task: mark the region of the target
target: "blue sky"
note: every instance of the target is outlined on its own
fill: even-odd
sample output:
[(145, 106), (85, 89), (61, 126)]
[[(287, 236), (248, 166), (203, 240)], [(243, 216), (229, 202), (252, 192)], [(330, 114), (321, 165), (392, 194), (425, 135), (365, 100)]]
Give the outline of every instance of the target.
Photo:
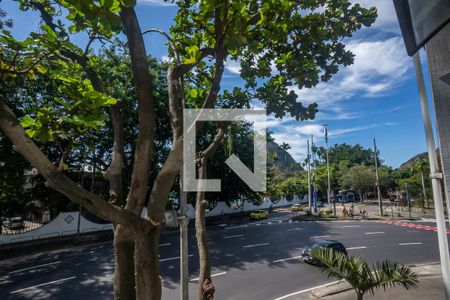
[[(343, 69), (329, 82), (320, 84), (314, 88), (301, 91), (294, 89), (303, 103), (318, 102), (320, 111), (314, 121), (298, 122), (289, 118), (278, 120), (269, 116), (268, 125), (278, 143), (286, 142), (293, 148), (289, 151), (297, 161), (303, 161), (306, 153), (306, 141), (312, 133), (318, 145), (324, 145), (322, 124), (328, 124), (330, 144), (339, 143), (360, 144), (366, 147), (373, 147), (373, 138), (376, 137), (380, 155), (387, 165), (396, 167), (417, 153), (426, 151), (424, 132), (420, 112), (419, 100), (412, 61), (406, 54), (396, 18), (392, 0), (351, 0), (365, 6), (377, 6), (379, 15), (378, 20), (371, 28), (362, 29), (346, 42), (347, 46), (355, 55), (355, 63), (351, 66)], [(157, 28), (168, 30), (176, 13), (177, 7), (161, 0), (139, 0), (136, 9), (142, 29)], [(14, 34), (19, 38), (25, 38), (30, 31), (37, 30), (40, 20), (37, 13), (19, 12), (17, 3), (11, 0), (3, 0), (0, 5), (14, 20)], [(145, 38), (147, 50), (157, 58), (164, 59), (167, 54), (167, 47), (164, 40), (157, 35), (147, 35)], [(222, 84), (223, 89), (243, 84), (239, 78), (239, 66), (235, 63), (227, 62), (225, 75)], [(82, 46), (86, 44), (86, 38), (80, 34), (73, 41)]]

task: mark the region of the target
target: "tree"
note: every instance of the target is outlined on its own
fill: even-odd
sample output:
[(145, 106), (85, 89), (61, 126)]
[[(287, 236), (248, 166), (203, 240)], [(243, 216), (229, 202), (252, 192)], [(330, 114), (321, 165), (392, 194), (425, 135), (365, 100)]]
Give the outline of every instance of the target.
[(345, 280), (351, 285), (355, 292), (358, 300), (362, 300), (364, 295), (368, 292), (373, 295), (375, 290), (380, 287), (385, 288), (399, 285), (407, 289), (416, 287), (418, 282), (417, 275), (408, 267), (387, 260), (372, 266), (360, 256), (352, 256), (348, 257), (341, 253), (329, 248), (316, 248), (311, 253), (312, 257), (319, 262), (320, 269), (329, 277), (333, 277), (339, 280)]
[(420, 174), (420, 178), (422, 190), (422, 196), (421, 194), (422, 202), (422, 208), (424, 208), (426, 202), (427, 208), (430, 208), (428, 199), (426, 186), (428, 185), (428, 190), (430, 190), (431, 183), (430, 182), (429, 177), (426, 181), (425, 176), (426, 178), (425, 174), (429, 174), (430, 172), (429, 164), (428, 159), (424, 158), (418, 158), (414, 163), (414, 164), (411, 171), (416, 174)]
[(341, 178), (341, 186), (358, 190), (360, 194), (361, 199), (363, 199), (364, 194), (371, 188), (375, 185), (376, 180), (375, 176), (375, 172), (372, 167), (368, 167), (363, 165), (355, 165), (349, 169), (347, 173)]
[[(345, 143), (341, 144), (336, 144), (330, 147), (329, 152), (329, 158), (331, 164), (346, 161), (351, 165), (362, 164), (368, 166), (372, 166), (374, 163), (374, 152), (371, 148), (366, 149), (362, 146), (358, 144), (352, 146)], [(319, 147), (317, 151), (318, 155), (318, 159), (322, 162), (326, 162), (326, 153), (325, 148)], [(377, 160), (380, 167), (383, 162), (382, 160)]]
[[(291, 87), (311, 87), (322, 81), (328, 81), (341, 67), (353, 63), (353, 55), (346, 50), (342, 40), (363, 26), (370, 26), (376, 18), (376, 9), (363, 7), (338, 0), (307, 2), (290, 0), (274, 1), (178, 1), (179, 10), (169, 35), (158, 29), (141, 30), (134, 8), (135, 0), (93, 1), (54, 1), (20, 0), (22, 10), (39, 10), (42, 20), (41, 29), (22, 42), (18, 41), (7, 31), (1, 33), (0, 72), (1, 82), (11, 82), (17, 80), (35, 80), (37, 74), (44, 74), (58, 81), (58, 97), (34, 114), (17, 116), (13, 111), (22, 108), (13, 105), (5, 93), (0, 94), (0, 128), (11, 141), (19, 153), (39, 171), (49, 186), (95, 214), (114, 223), (114, 242), (116, 265), (114, 279), (114, 290), (116, 299), (159, 299), (161, 295), (161, 283), (159, 275), (158, 242), (167, 198), (182, 165), (183, 134), (182, 130), (183, 108), (235, 108), (248, 107), (255, 100), (265, 105), (268, 113), (280, 118), (288, 114), (299, 120), (312, 119), (317, 111), (317, 104), (301, 105)], [(65, 173), (66, 159), (75, 144), (82, 144), (89, 135), (102, 129), (108, 123), (112, 127), (111, 161), (103, 174), (110, 186), (109, 201), (84, 189), (67, 177)], [(98, 41), (109, 41), (120, 32), (124, 33), (130, 61), (128, 72), (133, 78), (133, 87), (136, 97), (133, 107), (137, 113), (136, 137), (132, 147), (125, 147), (123, 99), (111, 92), (111, 83), (102, 77), (99, 59), (89, 48)], [(155, 128), (161, 119), (156, 113), (154, 79), (143, 40), (143, 31), (163, 34), (168, 40), (171, 62), (167, 69), (168, 113), (172, 134), (169, 152), (149, 185), (155, 150)], [(244, 87), (220, 93), (220, 85), (226, 60), (240, 61)], [(200, 244), (200, 286), (211, 279), (207, 272), (210, 268), (205, 237)], [(57, 161), (49, 159), (40, 148), (41, 144), (52, 144), (58, 147), (60, 156)], [(71, 35), (85, 33), (90, 39), (83, 49), (70, 41)], [(123, 164), (131, 165), (130, 184), (128, 190), (123, 189)], [(148, 213), (146, 220), (139, 217), (144, 206)], [(125, 150), (132, 150), (131, 160), (125, 156)], [(200, 221), (197, 231), (204, 230), (204, 225)], [(199, 219), (205, 206), (200, 206)]]

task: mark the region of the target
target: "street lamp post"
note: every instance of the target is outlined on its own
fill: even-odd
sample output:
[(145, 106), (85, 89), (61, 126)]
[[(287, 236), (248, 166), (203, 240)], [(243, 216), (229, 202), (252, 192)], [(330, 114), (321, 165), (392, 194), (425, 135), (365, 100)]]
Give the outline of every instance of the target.
[(311, 174), (310, 157), (310, 153), (309, 140), (307, 140), (307, 164), (308, 190), (308, 206), (310, 213), (311, 211)]
[[(329, 160), (328, 141), (328, 135), (327, 124), (323, 124), (324, 129), (325, 145), (326, 154), (327, 168), (327, 200), (330, 205), (330, 203), (331, 195), (330, 197), (331, 189), (330, 169)], [(333, 202), (333, 208), (334, 216), (336, 216), (336, 205), (334, 200)]]
[(313, 197), (314, 213), (317, 214), (317, 190), (315, 177), (316, 175), (316, 168), (315, 157), (314, 142), (313, 135), (311, 135), (311, 152), (313, 168), (312, 178), (313, 184)]
[(376, 141), (374, 137), (373, 141), (374, 143), (374, 155), (375, 163), (376, 181), (377, 193), (379, 205), (379, 210), (380, 216), (383, 216), (383, 209), (381, 193), (379, 182), (378, 162), (377, 152)]

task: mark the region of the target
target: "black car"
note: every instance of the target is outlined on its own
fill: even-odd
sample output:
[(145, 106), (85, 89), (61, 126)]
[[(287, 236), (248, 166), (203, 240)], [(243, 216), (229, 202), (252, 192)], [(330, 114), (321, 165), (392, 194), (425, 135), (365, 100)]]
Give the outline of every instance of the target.
[(312, 245), (303, 249), (302, 253), (302, 257), (303, 261), (308, 263), (315, 264), (316, 264), (315, 260), (311, 257), (311, 253), (312, 249), (319, 248), (329, 248), (333, 249), (338, 252), (340, 252), (347, 256), (347, 251), (345, 247), (341, 242), (333, 240), (316, 240)]

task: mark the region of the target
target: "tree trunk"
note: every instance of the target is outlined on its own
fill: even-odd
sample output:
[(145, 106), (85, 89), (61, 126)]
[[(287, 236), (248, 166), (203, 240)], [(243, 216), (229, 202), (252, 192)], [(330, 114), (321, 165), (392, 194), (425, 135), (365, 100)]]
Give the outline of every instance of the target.
[[(199, 274), (199, 288), (198, 299), (203, 300), (214, 299), (214, 287), (211, 278), (211, 260), (207, 242), (207, 238), (205, 224), (205, 209), (206, 207), (205, 192), (201, 191), (198, 191), (196, 201), (196, 212), (195, 225), (200, 267)], [(199, 161), (199, 179), (207, 179), (207, 159), (202, 157)]]
[(160, 273), (159, 266), (159, 236), (160, 234), (159, 229), (147, 233), (144, 231), (137, 231), (136, 234), (135, 244), (136, 248), (135, 257), (136, 281), (136, 300), (161, 300), (162, 292), (161, 280), (159, 274)]
[(114, 236), (115, 266), (115, 270), (113, 280), (114, 295), (116, 300), (135, 299), (135, 279), (134, 256), (135, 249), (133, 236), (130, 228), (118, 224), (115, 229)]
[(357, 295), (357, 300), (363, 300), (363, 293), (357, 291), (356, 293)]

